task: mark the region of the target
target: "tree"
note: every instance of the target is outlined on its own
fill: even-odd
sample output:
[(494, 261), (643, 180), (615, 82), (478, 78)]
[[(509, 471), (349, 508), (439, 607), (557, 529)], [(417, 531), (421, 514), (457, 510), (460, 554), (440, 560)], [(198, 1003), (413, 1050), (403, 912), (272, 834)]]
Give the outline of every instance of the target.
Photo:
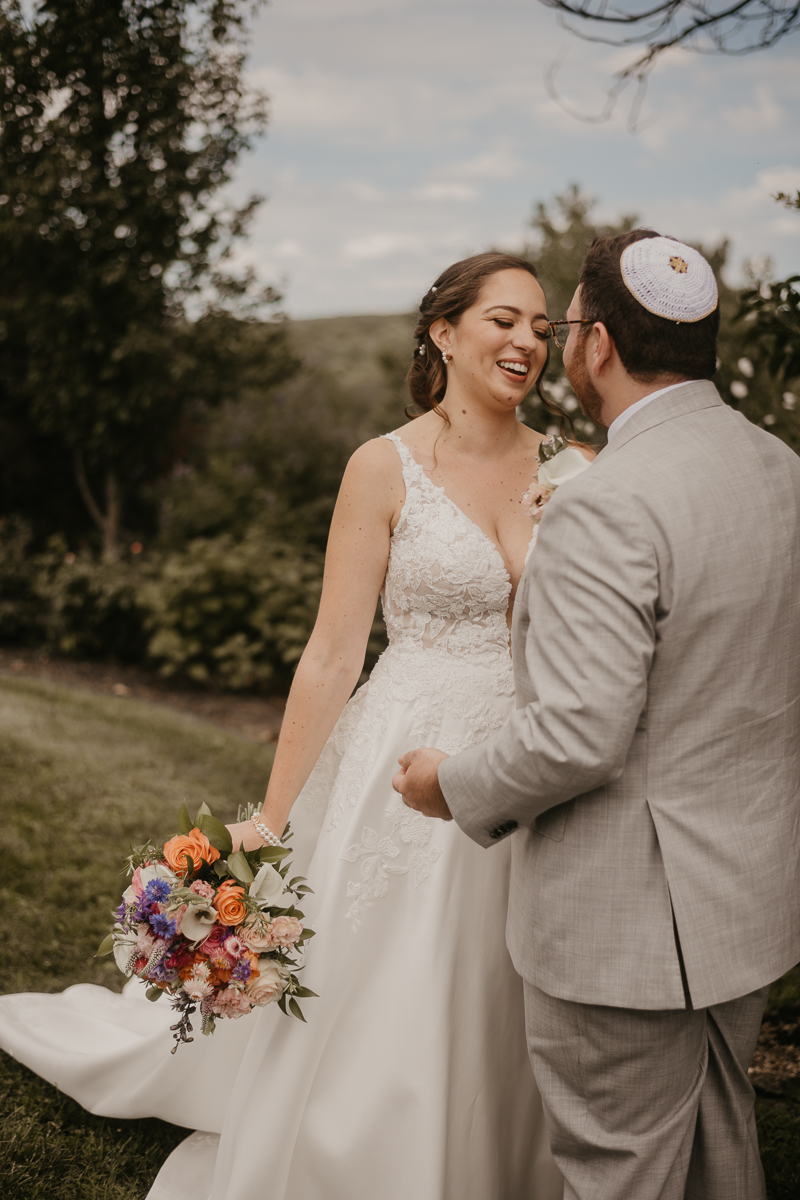
[[(600, 120), (610, 119), (622, 90), (633, 81), (639, 84), (631, 115), (631, 125), (635, 127), (647, 77), (658, 59), (666, 50), (679, 46), (700, 52), (739, 55), (771, 47), (800, 26), (800, 3), (796, 0), (661, 0), (655, 3), (635, 0), (625, 9), (608, 6), (607, 0), (540, 0), (546, 5), (556, 10), (562, 18), (575, 18), (584, 28), (568, 23), (567, 29), (586, 40), (619, 46), (644, 46), (643, 52), (626, 67), (618, 72)], [(555, 96), (553, 68), (547, 78), (549, 90)]]
[(265, 124), (265, 97), (247, 92), (242, 77), (245, 0), (41, 0), (27, 18), (18, 0), (0, 0), (0, 338), (0, 420), (47, 442), (51, 452), (69, 463), (75, 486), (101, 535), (105, 558), (117, 555), (125, 505), (173, 461), (175, 438), (185, 420), (187, 386), (193, 378), (203, 384), (207, 329), (186, 320), (187, 301), (210, 318), (230, 316), (248, 297), (267, 306), (276, 302), (274, 293), (257, 294), (252, 277), (236, 280), (225, 272), (225, 260), (259, 201), (231, 211), (213, 203), (214, 193), (229, 180), (238, 157)]
[[(748, 380), (756, 376), (766, 377), (770, 384), (770, 401), (758, 415), (758, 421), (783, 438), (800, 454), (800, 387), (795, 387), (800, 381), (800, 275), (794, 274), (783, 280), (770, 282), (753, 278), (754, 286), (739, 297), (739, 309), (734, 315), (734, 330), (748, 356), (741, 359)], [(800, 210), (800, 191), (793, 197), (780, 192), (774, 197), (790, 209)], [(750, 384), (742, 380), (731, 384), (742, 396), (743, 403), (750, 397)]]
[[(534, 237), (523, 249), (523, 254), (535, 265), (547, 299), (548, 311), (554, 319), (564, 316), (577, 286), (582, 262), (588, 246), (596, 236), (612, 236), (626, 232), (635, 227), (638, 219), (635, 214), (622, 214), (613, 222), (599, 222), (591, 216), (597, 201), (573, 183), (565, 193), (556, 195), (549, 203), (538, 202), (531, 220)], [(573, 419), (577, 435), (591, 442), (602, 440), (603, 434), (580, 413), (578, 403), (564, 373), (561, 352), (551, 344), (550, 356), (545, 375), (545, 390)], [(535, 428), (544, 431), (554, 427), (553, 418), (539, 401), (535, 393), (531, 393), (524, 405), (526, 418)]]

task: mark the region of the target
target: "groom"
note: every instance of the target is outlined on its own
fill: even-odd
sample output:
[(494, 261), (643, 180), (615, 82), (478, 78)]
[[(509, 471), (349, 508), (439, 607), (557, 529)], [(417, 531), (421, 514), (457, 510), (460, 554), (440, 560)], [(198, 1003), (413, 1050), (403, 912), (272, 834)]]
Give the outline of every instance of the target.
[(515, 832), (507, 942), (524, 983), (529, 1051), (547, 1115), (553, 1153), (565, 1177), (565, 1200), (760, 1200), (765, 1194), (747, 1073), (770, 983), (800, 959), (800, 460), (787, 446), (725, 405), (712, 384), (719, 307), (712, 271), (697, 251), (645, 229), (591, 244), (570, 309), (564, 366), (585, 414), (608, 429), (609, 442), (590, 468), (558, 491), (549, 503), (516, 599), (512, 639), (518, 710), (488, 742), (450, 758), (431, 748), (405, 754), (393, 784), (411, 808), (456, 822), (484, 848)]

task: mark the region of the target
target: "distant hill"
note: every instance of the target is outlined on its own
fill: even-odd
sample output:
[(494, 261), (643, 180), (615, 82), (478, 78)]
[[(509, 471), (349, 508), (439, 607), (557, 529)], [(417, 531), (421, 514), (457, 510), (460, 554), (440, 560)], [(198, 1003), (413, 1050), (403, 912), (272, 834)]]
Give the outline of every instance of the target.
[(399, 378), (405, 374), (412, 356), (415, 314), (341, 316), (293, 321), (289, 325), (292, 347), (308, 369), (330, 372), (342, 389), (362, 395), (372, 389), (383, 399), (389, 387), (395, 392)]

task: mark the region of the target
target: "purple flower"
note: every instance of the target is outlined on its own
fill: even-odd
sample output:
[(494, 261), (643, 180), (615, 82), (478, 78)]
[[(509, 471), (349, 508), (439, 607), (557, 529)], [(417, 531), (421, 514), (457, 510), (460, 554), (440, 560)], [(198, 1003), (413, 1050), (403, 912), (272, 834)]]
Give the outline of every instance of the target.
[(123, 921), (126, 915), (127, 907), (123, 900), (118, 907), (113, 912), (114, 919), (120, 922)]
[(153, 901), (163, 902), (170, 896), (171, 890), (170, 886), (165, 879), (157, 878), (148, 882), (144, 891), (144, 895), (151, 904)]
[(251, 963), (246, 960), (242, 960), (235, 965), (231, 973), (231, 980), (248, 981), (252, 973)]
[(148, 922), (151, 912), (151, 906), (145, 900), (143, 895), (139, 901), (132, 910), (130, 915), (130, 919), (135, 922)]
[(149, 922), (157, 936), (165, 940), (174, 937), (176, 932), (176, 921), (170, 919), (162, 913), (152, 913), (149, 918)]
[(168, 965), (166, 959), (163, 959), (153, 967), (148, 974), (148, 979), (157, 982), (174, 983), (179, 977), (178, 972), (172, 967)]

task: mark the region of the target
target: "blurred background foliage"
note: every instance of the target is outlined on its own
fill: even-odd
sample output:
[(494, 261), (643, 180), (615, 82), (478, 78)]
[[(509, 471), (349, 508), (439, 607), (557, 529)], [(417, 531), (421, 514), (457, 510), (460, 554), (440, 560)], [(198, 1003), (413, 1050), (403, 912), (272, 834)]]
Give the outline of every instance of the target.
[[(313, 625), (329, 522), (343, 468), (357, 445), (403, 423), (414, 314), (373, 315), (290, 321), (281, 313), (279, 294), (231, 268), (231, 254), (259, 200), (232, 211), (218, 198), (238, 159), (266, 123), (266, 98), (248, 91), (241, 76), (249, 0), (49, 0), (34, 6), (0, 2), (0, 641), (70, 655), (150, 662), (164, 672), (210, 687), (284, 689)], [(749, 288), (736, 291), (722, 280), (728, 245), (704, 248), (720, 280), (722, 324), (717, 382), (725, 400), (800, 452), (800, 327), (798, 277), (773, 282), (769, 263), (751, 264)], [(534, 207), (528, 244), (512, 248), (536, 262), (552, 316), (563, 316), (574, 289), (586, 245), (595, 237), (635, 228), (635, 213), (600, 222), (593, 199), (576, 186)], [(605, 434), (582, 417), (554, 346), (545, 375), (550, 395), (572, 415), (579, 438), (601, 445)], [(535, 397), (523, 405), (523, 419), (544, 432), (556, 426)], [(382, 647), (381, 627), (376, 619), (368, 663)], [(797, 209), (799, 198), (780, 196), (777, 201)]]

